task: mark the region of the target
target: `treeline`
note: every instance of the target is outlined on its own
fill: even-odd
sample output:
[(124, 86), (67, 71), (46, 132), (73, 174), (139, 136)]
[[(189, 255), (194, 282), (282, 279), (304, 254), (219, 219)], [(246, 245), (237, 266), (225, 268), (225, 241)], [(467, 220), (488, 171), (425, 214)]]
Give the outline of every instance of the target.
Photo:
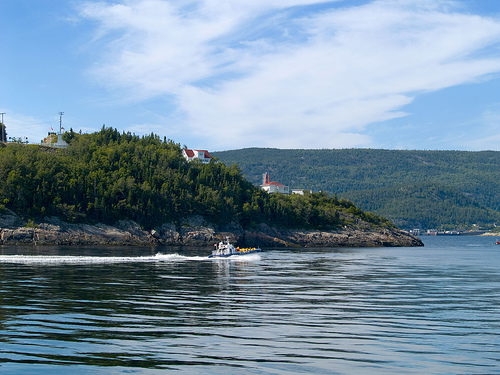
[(293, 188), (309, 189), (315, 191), (323, 191), (341, 196), (354, 202), (362, 208), (389, 218), (399, 226), (409, 229), (413, 227), (427, 229), (470, 228), (475, 224), (480, 226), (491, 227), (500, 220), (500, 152), (492, 151), (477, 152), (355, 149), (319, 150), (289, 150), (253, 148), (247, 149), (212, 153), (225, 163), (237, 163), (250, 182), (261, 185), (262, 173), (270, 171), (271, 179), (285, 184)]
[(473, 224), (489, 227), (495, 223), (500, 223), (500, 212), (484, 206), (459, 191), (455, 188), (434, 183), (420, 183), (382, 189), (354, 191), (347, 195), (356, 202), (364, 202), (363, 208), (387, 217), (393, 217), (396, 225), (403, 228), (419, 228), (446, 230), (463, 229), (470, 229)]
[(0, 148), (0, 210), (10, 209), (26, 219), (39, 220), (46, 216), (58, 216), (69, 222), (91, 223), (95, 222), (114, 223), (120, 220), (131, 219), (149, 229), (166, 222), (181, 223), (182, 219), (192, 215), (202, 215), (209, 221), (222, 225), (235, 221), (247, 228), (262, 223), (291, 227), (331, 229), (345, 225), (351, 225), (361, 220), (380, 226), (392, 226), (388, 220), (362, 211), (351, 202), (321, 193), (289, 196), (280, 194), (269, 195), (245, 179), (235, 164), (229, 166), (213, 161), (209, 165), (198, 162), (187, 162), (182, 156), (180, 145), (153, 134), (141, 137), (128, 133), (121, 133), (115, 129), (102, 127), (101, 131), (91, 134), (79, 134), (69, 130), (63, 137), (69, 145), (66, 149), (56, 149), (35, 145), (7, 144)]

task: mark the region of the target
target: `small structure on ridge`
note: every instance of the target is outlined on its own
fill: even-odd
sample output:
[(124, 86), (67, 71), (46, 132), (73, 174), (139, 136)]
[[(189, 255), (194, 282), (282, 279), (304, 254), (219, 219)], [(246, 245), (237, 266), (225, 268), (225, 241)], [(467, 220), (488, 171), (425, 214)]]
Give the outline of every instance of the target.
[(200, 160), (202, 163), (207, 164), (209, 163), (212, 157), (211, 156), (207, 150), (199, 150), (187, 149), (183, 149), (182, 152), (183, 157), (188, 161), (196, 160)]
[(271, 183), (269, 176), (269, 173), (266, 172), (263, 176), (263, 183), (261, 186), (261, 188), (269, 193), (278, 193), (289, 194), (289, 187), (280, 183), (272, 181)]

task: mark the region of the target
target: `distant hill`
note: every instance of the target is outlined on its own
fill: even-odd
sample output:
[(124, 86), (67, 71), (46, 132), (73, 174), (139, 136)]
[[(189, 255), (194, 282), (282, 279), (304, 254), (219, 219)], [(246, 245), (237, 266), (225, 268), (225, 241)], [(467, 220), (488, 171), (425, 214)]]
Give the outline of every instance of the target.
[(263, 173), (269, 172), (272, 180), (288, 185), (293, 189), (303, 189), (327, 192), (352, 201), (364, 210), (368, 210), (388, 218), (403, 228), (471, 229), (475, 224), (484, 227), (491, 227), (500, 220), (500, 152), (492, 151), (475, 152), (453, 151), (382, 150), (378, 149), (288, 150), (265, 148), (250, 148), (245, 149), (211, 153), (227, 165), (236, 163), (248, 180), (257, 185), (261, 183)]

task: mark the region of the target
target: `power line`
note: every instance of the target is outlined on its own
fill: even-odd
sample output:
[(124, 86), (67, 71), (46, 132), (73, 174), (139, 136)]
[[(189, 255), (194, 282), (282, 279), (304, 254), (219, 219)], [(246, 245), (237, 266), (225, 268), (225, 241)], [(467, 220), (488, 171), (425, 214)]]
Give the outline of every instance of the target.
[(15, 122), (9, 121), (9, 126), (14, 125), (18, 127), (21, 126), (24, 128), (29, 129), (44, 127), (46, 125), (52, 125), (50, 126), (57, 124), (58, 121), (54, 121), (49, 123), (35, 124), (29, 123)]
[(9, 124), (24, 126), (38, 126), (49, 125), (58, 123), (58, 120), (54, 120), (46, 122), (36, 123), (32, 123), (28, 121), (23, 121), (21, 122), (9, 120)]

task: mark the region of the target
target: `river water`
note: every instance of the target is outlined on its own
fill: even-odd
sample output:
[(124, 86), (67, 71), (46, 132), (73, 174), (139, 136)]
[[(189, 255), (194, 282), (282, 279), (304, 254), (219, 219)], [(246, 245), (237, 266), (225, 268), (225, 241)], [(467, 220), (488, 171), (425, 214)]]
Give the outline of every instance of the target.
[(161, 374), (169, 371), (198, 374), (500, 374), (500, 246), (494, 246), (492, 238), (465, 236), (423, 237), (424, 248), (282, 249), (231, 259), (208, 260), (203, 252), (194, 249), (110, 248), (58, 248), (0, 247), (0, 374)]

